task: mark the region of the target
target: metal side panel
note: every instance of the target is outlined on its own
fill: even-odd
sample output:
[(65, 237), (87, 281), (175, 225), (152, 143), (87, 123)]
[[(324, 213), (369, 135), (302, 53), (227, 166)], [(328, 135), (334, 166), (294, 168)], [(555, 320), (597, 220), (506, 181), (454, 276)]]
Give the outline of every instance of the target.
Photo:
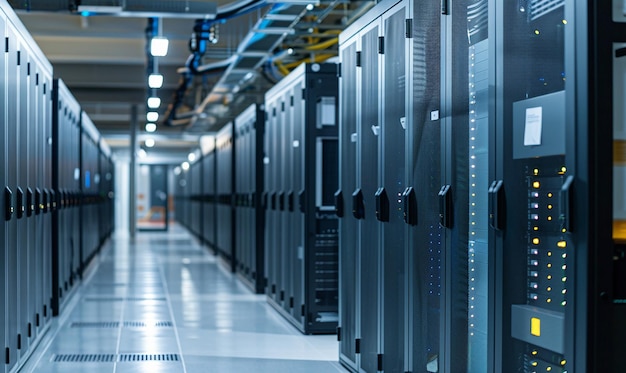
[(352, 215), (352, 201), (351, 196), (356, 188), (357, 164), (357, 93), (356, 54), (357, 50), (356, 37), (340, 46), (341, 66), (341, 76), (339, 80), (340, 91), (339, 110), (339, 145), (340, 149), (339, 170), (339, 188), (337, 198), (338, 209), (340, 213), (339, 224), (339, 271), (340, 275), (339, 282), (340, 287), (339, 296), (339, 350), (340, 362), (356, 370), (356, 362), (355, 341), (358, 332), (359, 292), (359, 284), (357, 277), (359, 273), (357, 257), (359, 249), (359, 245), (357, 221)]
[[(7, 203), (6, 199), (4, 195), (7, 184), (7, 165), (10, 165), (6, 145), (8, 128), (10, 124), (8, 121), (7, 90), (10, 85), (7, 70), (7, 61), (8, 53), (5, 52), (0, 55), (0, 77), (4, 83), (0, 87), (0, 143), (1, 147), (0, 154), (4, 161), (0, 163), (0, 185), (3, 194), (0, 200), (0, 209), (4, 217), (3, 222), (0, 226), (0, 242), (2, 246), (2, 253), (0, 257), (3, 261), (0, 265), (0, 278), (5, 279), (0, 287), (0, 330), (1, 340), (0, 348), (4, 348), (7, 334), (7, 313), (10, 302), (7, 298), (7, 272), (9, 271), (8, 262), (7, 227), (6, 219), (7, 211), (10, 207), (11, 203)], [(4, 14), (0, 13), (0, 40), (4, 40), (7, 35), (7, 28)], [(4, 366), (0, 372), (5, 372)]]
[(378, 370), (377, 357), (380, 351), (379, 310), (380, 296), (379, 292), (381, 255), (379, 224), (376, 218), (376, 206), (374, 202), (375, 194), (379, 186), (378, 182), (379, 178), (378, 161), (380, 155), (379, 146), (381, 133), (379, 84), (379, 79), (369, 77), (378, 77), (380, 70), (380, 57), (378, 53), (378, 43), (380, 31), (379, 23), (373, 23), (359, 34), (361, 59), (361, 67), (356, 67), (359, 78), (360, 99), (358, 104), (360, 108), (359, 125), (357, 129), (358, 146), (357, 155), (357, 165), (360, 177), (357, 181), (356, 188), (362, 193), (364, 211), (359, 223), (360, 228), (359, 239), (360, 243), (359, 268), (361, 274), (360, 285), (360, 331), (359, 335), (361, 354), (360, 367), (366, 371), (374, 371)]
[[(6, 171), (6, 184), (5, 195), (13, 204), (13, 213), (9, 221), (5, 222), (6, 232), (6, 254), (7, 276), (6, 282), (8, 303), (6, 316), (7, 326), (5, 337), (5, 347), (9, 352), (7, 370), (11, 369), (16, 363), (18, 358), (17, 351), (18, 319), (18, 287), (17, 283), (18, 275), (17, 269), (18, 265), (17, 257), (18, 247), (18, 222), (17, 215), (22, 206), (17, 206), (17, 195), (18, 189), (17, 167), (9, 167)], [(18, 164), (18, 125), (20, 121), (19, 100), (20, 87), (19, 83), (21, 66), (18, 65), (18, 44), (16, 30), (12, 25), (7, 24), (7, 34), (9, 42), (9, 51), (7, 55), (7, 91), (12, 93), (7, 96), (7, 122), (6, 147), (6, 164)]]

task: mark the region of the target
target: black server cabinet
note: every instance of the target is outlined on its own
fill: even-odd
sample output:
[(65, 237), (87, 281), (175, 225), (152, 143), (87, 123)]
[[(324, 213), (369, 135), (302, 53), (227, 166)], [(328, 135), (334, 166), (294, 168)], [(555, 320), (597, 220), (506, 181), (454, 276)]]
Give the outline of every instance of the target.
[(264, 105), (254, 104), (243, 111), (235, 120), (235, 146), (236, 193), (235, 191), (237, 241), (235, 243), (238, 261), (238, 271), (243, 279), (257, 294), (265, 292), (264, 245), (265, 211), (262, 204), (262, 196), (264, 185), (263, 161), (264, 157), (263, 148), (265, 120)]
[(265, 170), (267, 203), (266, 234), (266, 275), (268, 279), (268, 300), (275, 308), (304, 333), (327, 333), (335, 331), (338, 317), (338, 251), (337, 220), (333, 210), (333, 194), (337, 187), (338, 134), (337, 129), (337, 67), (333, 64), (308, 64), (301, 66), (265, 94), (266, 112)]
[(209, 137), (206, 149), (203, 149), (202, 166), (202, 197), (203, 231), (203, 240), (206, 245), (215, 251), (217, 248), (216, 233), (217, 235), (216, 202), (215, 194), (216, 190), (216, 166), (215, 162), (216, 158), (215, 147), (215, 137)]
[(235, 238), (234, 223), (235, 213), (233, 201), (233, 188), (235, 184), (234, 176), (236, 171), (234, 168), (234, 140), (233, 142), (234, 128), (232, 121), (221, 129), (216, 136), (216, 191), (217, 201), (216, 208), (217, 230), (217, 250), (222, 257), (229, 263), (231, 271), (235, 272), (237, 263), (236, 254), (234, 250)]
[[(0, 335), (2, 335), (2, 347), (6, 346), (7, 327), (6, 322), (9, 303), (6, 298), (7, 294), (7, 285), (6, 281), (8, 272), (8, 251), (7, 232), (8, 224), (7, 220), (11, 219), (13, 205), (12, 201), (6, 199), (10, 196), (7, 189), (8, 187), (6, 176), (8, 161), (6, 144), (8, 127), (9, 127), (8, 116), (7, 98), (9, 83), (9, 78), (7, 75), (7, 57), (8, 53), (4, 53), (0, 59), (0, 77), (2, 77), (3, 84), (0, 88), (0, 143), (2, 146), (0, 153), (5, 161), (0, 164), (0, 182), (3, 189), (2, 199), (0, 202), (1, 210), (4, 217), (2, 226), (0, 228), (0, 240), (3, 250), (2, 257), (2, 263), (0, 267), (0, 275), (5, 281), (0, 288), (0, 316), (2, 320), (0, 323)], [(7, 34), (6, 20), (3, 13), (0, 17), (0, 37), (5, 38)]]
[(191, 164), (188, 173), (188, 178), (190, 190), (189, 202), (190, 208), (190, 229), (192, 233), (198, 237), (202, 237), (203, 233), (202, 229), (203, 227), (203, 220), (202, 207), (201, 194), (204, 189), (202, 183), (203, 179), (202, 170), (202, 163), (203, 159), (199, 159), (199, 160)]
[(176, 177), (174, 193), (175, 193), (175, 215), (178, 222), (182, 225), (189, 229), (188, 213), (188, 209), (189, 205), (188, 201), (187, 174), (188, 176), (187, 170), (178, 167), (174, 170)]
[(84, 270), (91, 260), (97, 253), (99, 246), (98, 227), (99, 205), (98, 190), (95, 179), (98, 172), (99, 148), (98, 143), (99, 139), (99, 135), (95, 126), (87, 114), (83, 111), (81, 115), (81, 144), (80, 142), (81, 154), (80, 159), (81, 167), (80, 178), (81, 182), (79, 199), (80, 201), (80, 234), (81, 238), (80, 275), (82, 276)]
[(80, 106), (62, 80), (54, 80), (53, 133), (53, 158), (52, 171), (53, 179), (52, 183), (56, 196), (54, 202), (58, 208), (53, 212), (52, 229), (52, 311), (55, 316), (59, 314), (62, 306), (69, 299), (66, 295), (73, 287), (77, 279), (79, 267), (79, 247), (80, 249), (78, 226), (79, 220), (78, 211), (71, 202), (71, 196), (75, 195), (80, 187), (79, 175), (80, 169), (80, 149), (78, 145), (80, 137), (80, 119), (81, 111)]

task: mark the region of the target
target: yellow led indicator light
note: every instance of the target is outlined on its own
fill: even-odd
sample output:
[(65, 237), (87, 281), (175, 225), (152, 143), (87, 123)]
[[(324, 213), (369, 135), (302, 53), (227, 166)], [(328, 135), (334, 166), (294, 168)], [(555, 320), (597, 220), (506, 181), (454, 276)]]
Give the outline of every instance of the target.
[(567, 20), (563, 19), (562, 22), (565, 26), (567, 24)]
[(534, 368), (535, 367), (538, 365), (538, 362), (534, 361), (532, 361), (531, 364)]
[(538, 181), (534, 181), (532, 185), (534, 189), (535, 188), (536, 189), (540, 188), (540, 182)]
[(565, 295), (567, 292), (566, 288), (565, 290), (564, 288), (562, 291), (562, 295), (563, 293)]
[(547, 219), (548, 221), (552, 221), (552, 217), (550, 216), (548, 216)]
[(548, 198), (552, 198), (553, 197), (553, 193), (549, 192), (547, 195)]
[(532, 242), (534, 245), (538, 245), (540, 242), (539, 238), (534, 238), (533, 237)]
[(535, 32), (534, 30), (535, 35), (539, 35), (540, 33), (540, 31), (536, 29)]
[(566, 365), (566, 360), (561, 360), (560, 364), (563, 366)]
[(567, 231), (564, 227), (562, 230), (562, 233), (566, 233)]
[(541, 334), (541, 321), (539, 318), (533, 317), (532, 317), (530, 321), (531, 321), (531, 331), (530, 329), (531, 335), (539, 337)]
[(548, 366), (546, 369), (547, 372), (548, 370), (548, 372), (552, 370), (552, 367)]
[(550, 264), (549, 262), (547, 265), (547, 268), (551, 268), (552, 266), (551, 262)]
[(549, 298), (547, 299), (546, 300), (547, 303), (551, 303), (551, 298)]
[(539, 174), (539, 170), (538, 169), (534, 169), (533, 172), (533, 173), (535, 176)]
[(557, 241), (557, 246), (560, 248), (566, 248), (567, 244), (566, 241), (559, 241), (558, 243)]
[(534, 356), (538, 354), (538, 351), (536, 350), (534, 350), (530, 353)]
[(566, 265), (562, 265), (562, 270), (566, 270), (567, 268), (567, 266)]
[(566, 282), (567, 281), (567, 277), (562, 277), (562, 282)]
[(538, 231), (539, 229), (539, 227), (538, 226), (534, 226), (533, 229), (534, 231)]
[(565, 173), (567, 171), (566, 167), (562, 167), (561, 169), (561, 173)]
[(550, 252), (547, 252), (547, 256), (550, 257), (552, 256), (552, 252), (548, 251)]
[(547, 287), (546, 291), (547, 290), (549, 292), (553, 289), (551, 287)]
[(549, 274), (547, 277), (548, 280), (551, 280), (552, 278), (551, 274), (550, 276)]
[(562, 306), (566, 306), (567, 302), (566, 301), (562, 301), (561, 304)]
[(550, 210), (554, 207), (552, 206), (554, 205), (548, 204), (547, 208)]

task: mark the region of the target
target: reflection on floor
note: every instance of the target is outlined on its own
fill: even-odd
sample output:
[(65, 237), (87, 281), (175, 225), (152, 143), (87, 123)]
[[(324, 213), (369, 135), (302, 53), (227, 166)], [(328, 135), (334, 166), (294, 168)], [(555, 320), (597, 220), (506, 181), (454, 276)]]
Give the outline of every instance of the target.
[(171, 226), (169, 232), (139, 233), (133, 244), (128, 238), (116, 236), (104, 250), (99, 261), (61, 317), (56, 320), (22, 372), (114, 372), (118, 373), (135, 372), (291, 372), (345, 372), (337, 362), (338, 351), (336, 336), (304, 336), (279, 316), (267, 304), (264, 296), (254, 295), (220, 265), (212, 255), (179, 226)]

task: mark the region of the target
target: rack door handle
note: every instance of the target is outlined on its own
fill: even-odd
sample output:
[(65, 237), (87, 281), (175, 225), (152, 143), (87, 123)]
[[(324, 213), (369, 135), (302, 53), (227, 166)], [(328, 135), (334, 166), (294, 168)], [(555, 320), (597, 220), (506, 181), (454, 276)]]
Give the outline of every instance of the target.
[(364, 201), (363, 194), (362, 190), (359, 188), (354, 191), (352, 195), (353, 203), (353, 209), (352, 211), (354, 218), (359, 219), (363, 219), (364, 217)]
[(494, 180), (491, 184), (488, 190), (489, 198), (489, 225), (494, 229), (500, 231), (504, 229), (505, 223), (505, 204), (503, 184), (503, 180)]
[(402, 194), (403, 208), (403, 217), (406, 224), (411, 225), (417, 225), (417, 202), (416, 195), (415, 191), (413, 187), (407, 187)]
[(384, 222), (389, 222), (389, 199), (386, 191), (384, 187), (380, 187), (375, 193), (376, 215), (377, 220)]
[(9, 187), (7, 187), (9, 186), (5, 187), (5, 220), (7, 221), (11, 220), (13, 214), (15, 209), (14, 210), (13, 201), (13, 193)]
[(341, 190), (341, 188), (334, 193), (335, 208), (335, 212), (338, 218), (339, 217), (343, 217), (344, 215), (344, 203), (343, 194)]
[(570, 232), (572, 228), (571, 221), (571, 189), (574, 179), (574, 175), (569, 175), (566, 179), (561, 188), (560, 214), (560, 219), (562, 223), (562, 229), (566, 231), (566, 232)]
[(298, 197), (299, 209), (301, 213), (305, 213), (306, 211), (306, 193), (305, 189), (303, 189), (299, 192)]
[(439, 210), (440, 226), (447, 228), (452, 228), (452, 200), (451, 185), (443, 185), (438, 194), (439, 200)]

